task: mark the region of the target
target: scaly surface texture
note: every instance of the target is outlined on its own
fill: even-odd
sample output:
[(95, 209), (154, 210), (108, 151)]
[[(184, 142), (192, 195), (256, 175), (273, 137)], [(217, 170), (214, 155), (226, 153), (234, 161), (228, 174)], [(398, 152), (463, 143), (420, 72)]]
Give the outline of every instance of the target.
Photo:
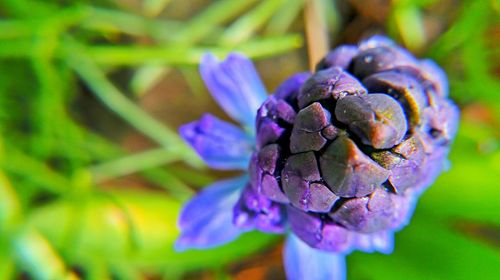
[(446, 77), (443, 71), (431, 60), (419, 60), (385, 37), (375, 36), (356, 45), (340, 46), (329, 53), (318, 65), (315, 73), (301, 73), (290, 77), (259, 108), (256, 120), (257, 149), (252, 156), (250, 166), (250, 180), (234, 210), (234, 220), (237, 225), (269, 232), (283, 232), (288, 224), (295, 234), (312, 247), (328, 251), (341, 252), (360, 247), (363, 240), (391, 235), (410, 220), (417, 197), (431, 184), (445, 166), (450, 144), (456, 132), (459, 114), (457, 107), (448, 98)]

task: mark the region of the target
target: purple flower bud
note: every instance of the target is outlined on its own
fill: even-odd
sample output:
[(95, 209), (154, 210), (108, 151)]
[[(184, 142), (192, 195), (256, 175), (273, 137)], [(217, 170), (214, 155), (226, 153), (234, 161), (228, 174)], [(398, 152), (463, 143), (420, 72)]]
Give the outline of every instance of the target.
[[(421, 62), (386, 38), (378, 36), (364, 41), (358, 46), (343, 46), (330, 52), (319, 64), (316, 72), (306, 79), (306, 75), (296, 76), (287, 81), (259, 109), (256, 124), (258, 148), (250, 170), (255, 192), (268, 198), (270, 202), (288, 206), (286, 218), (295, 234), (312, 247), (330, 251), (346, 251), (356, 248), (363, 250), (374, 247), (389, 248), (381, 245), (389, 234), (405, 225), (411, 216), (417, 196), (430, 185), (443, 168), (450, 143), (455, 134), (458, 121), (458, 110), (446, 96), (447, 86), (443, 72), (434, 64), (427, 60)], [(267, 224), (276, 225), (271, 219)]]
[[(288, 264), (308, 255), (309, 250), (294, 251), (308, 246), (314, 252), (314, 260), (331, 261), (312, 248), (344, 254), (356, 249), (368, 252), (391, 252), (393, 234), (408, 223), (419, 195), (433, 182), (444, 168), (450, 145), (456, 133), (459, 117), (459, 110), (448, 97), (448, 86), (444, 72), (431, 60), (419, 60), (384, 36), (375, 36), (361, 42), (358, 46), (345, 45), (331, 51), (319, 64), (315, 73), (300, 73), (292, 76), (263, 102), (263, 87), (250, 62), (241, 55), (232, 55), (225, 61), (220, 63), (213, 57), (207, 55), (201, 68), (203, 76), (212, 94), (230, 116), (245, 126), (244, 130), (210, 116), (181, 127), (181, 135), (212, 167), (223, 169), (235, 169), (248, 167), (249, 181), (241, 179), (217, 183), (193, 199), (183, 213), (180, 225), (184, 231), (179, 243), (182, 248), (194, 247), (199, 248), (224, 243), (240, 235), (236, 228), (244, 230), (257, 229), (265, 232), (282, 233), (288, 228), (295, 234), (286, 245), (290, 250), (286, 258)], [(253, 117), (251, 112), (255, 112), (255, 143), (252, 143), (253, 131), (248, 125)], [(226, 205), (232, 205), (232, 223)], [(204, 222), (211, 215), (215, 220)], [(332, 278), (327, 274), (322, 274), (323, 278)], [(256, 112), (256, 103), (262, 104)], [(296, 271), (289, 266), (286, 271)], [(209, 201), (216, 201), (215, 207)]]

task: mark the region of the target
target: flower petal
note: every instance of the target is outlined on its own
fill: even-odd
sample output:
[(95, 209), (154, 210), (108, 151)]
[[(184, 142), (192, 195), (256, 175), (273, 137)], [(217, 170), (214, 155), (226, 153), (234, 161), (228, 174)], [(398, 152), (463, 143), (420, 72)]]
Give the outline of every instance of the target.
[(282, 233), (285, 229), (285, 224), (286, 220), (283, 205), (270, 200), (269, 198), (257, 192), (251, 185), (247, 185), (233, 210), (233, 221), (238, 227), (250, 230), (257, 229), (263, 232), (274, 233)]
[(287, 279), (292, 280), (312, 279), (319, 280), (338, 280), (346, 278), (345, 256), (342, 254), (338, 254), (319, 250), (311, 247), (292, 234), (290, 234), (286, 242), (284, 250), (284, 260)]
[(328, 53), (319, 63), (316, 67), (316, 71), (326, 69), (332, 67), (339, 67), (343, 69), (348, 69), (353, 57), (355, 57), (359, 51), (357, 46), (353, 45), (342, 45), (337, 47)]
[(443, 69), (438, 66), (433, 60), (428, 59), (420, 60), (420, 65), (422, 72), (424, 76), (431, 84), (434, 88), (436, 92), (439, 96), (444, 98), (448, 96), (449, 86), (447, 76)]
[(183, 139), (190, 144), (207, 164), (212, 168), (225, 170), (232, 169), (247, 169), (253, 148), (254, 144), (253, 139), (237, 126), (221, 120), (209, 114), (205, 114), (200, 120), (182, 126), (179, 130)]
[(254, 129), (255, 117), (257, 110), (267, 97), (266, 90), (255, 69), (251, 61), (243, 55), (232, 53), (223, 62), (219, 62), (214, 55), (208, 54), (203, 57), (200, 66), (200, 72), (205, 83), (213, 97), (229, 116), (249, 129)]
[(235, 239), (244, 231), (233, 224), (233, 208), (237, 201), (243, 188), (248, 181), (248, 176), (244, 176), (216, 182), (204, 189), (186, 204), (180, 216), (179, 223), (181, 233), (175, 244), (176, 250), (181, 251), (192, 248), (197, 249), (204, 249), (222, 245)]
[(298, 73), (293, 75), (286, 79), (283, 83), (279, 85), (275, 92), (273, 96), (278, 100), (282, 99), (289, 103), (293, 103), (296, 99), (301, 87), (305, 82), (312, 74), (308, 72)]
[(359, 234), (357, 233), (353, 235), (353, 248), (364, 252), (369, 253), (379, 252), (385, 254), (389, 254), (393, 252), (394, 248), (394, 233), (391, 231), (381, 231), (376, 233), (366, 234)]

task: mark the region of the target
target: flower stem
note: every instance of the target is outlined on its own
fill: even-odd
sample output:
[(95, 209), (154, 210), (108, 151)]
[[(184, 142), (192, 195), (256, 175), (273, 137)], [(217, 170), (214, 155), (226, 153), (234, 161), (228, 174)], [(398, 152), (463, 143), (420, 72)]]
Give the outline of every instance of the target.
[(104, 74), (89, 56), (87, 56), (85, 49), (76, 42), (69, 38), (64, 41), (64, 56), (66, 61), (89, 87), (96, 96), (107, 106), (119, 116), (139, 131), (151, 139), (162, 145), (164, 149), (176, 153), (182, 157), (186, 163), (199, 166), (201, 163), (199, 159), (194, 153), (179, 137), (176, 133), (149, 115), (127, 98), (106, 78)]
[(112, 178), (126, 175), (141, 171), (177, 160), (178, 160), (181, 155), (175, 151), (167, 150), (162, 148), (158, 148), (130, 155), (104, 163), (101, 163), (90, 168), (90, 170), (94, 176), (94, 180), (98, 182), (104, 181)]

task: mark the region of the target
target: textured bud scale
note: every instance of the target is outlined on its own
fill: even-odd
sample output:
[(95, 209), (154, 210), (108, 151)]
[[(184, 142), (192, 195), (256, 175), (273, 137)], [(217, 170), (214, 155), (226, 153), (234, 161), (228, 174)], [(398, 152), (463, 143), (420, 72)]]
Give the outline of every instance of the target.
[(234, 209), (234, 221), (238, 226), (258, 229), (268, 232), (283, 232), (288, 225), (300, 239), (314, 248), (337, 252), (347, 250), (367, 234), (377, 234), (400, 229), (409, 221), (417, 196), (432, 183), (445, 165), (446, 157), (458, 123), (458, 109), (447, 97), (447, 84), (444, 72), (431, 61), (417, 59), (385, 37), (375, 36), (356, 45), (340, 46), (329, 53), (318, 65), (315, 74), (300, 73), (290, 77), (258, 109), (256, 123), (256, 136), (257, 148), (252, 156), (249, 169), (251, 178)]

